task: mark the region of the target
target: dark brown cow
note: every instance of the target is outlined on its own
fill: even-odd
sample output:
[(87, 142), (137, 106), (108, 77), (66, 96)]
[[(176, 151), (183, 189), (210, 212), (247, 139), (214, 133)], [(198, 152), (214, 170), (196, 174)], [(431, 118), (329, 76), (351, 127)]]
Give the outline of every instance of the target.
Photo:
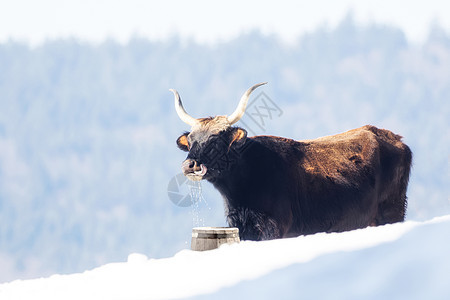
[(311, 234), (319, 232), (338, 232), (402, 221), (404, 220), (406, 207), (406, 193), (412, 157), (409, 147), (401, 142), (401, 137), (387, 130), (368, 125), (339, 134), (311, 140), (298, 141), (281, 137), (267, 136), (247, 137), (247, 133), (244, 129), (231, 126), (244, 115), (248, 99), (252, 91), (262, 84), (258, 84), (249, 89), (242, 97), (237, 109), (232, 115), (198, 119), (189, 116), (183, 108), (179, 94), (174, 90), (176, 110), (181, 119), (192, 127), (190, 131), (180, 136), (177, 141), (179, 148), (190, 153), (182, 165), (183, 172), (191, 180), (205, 179), (213, 184), (224, 198), (227, 220), (230, 226), (238, 227), (242, 239), (260, 240)]

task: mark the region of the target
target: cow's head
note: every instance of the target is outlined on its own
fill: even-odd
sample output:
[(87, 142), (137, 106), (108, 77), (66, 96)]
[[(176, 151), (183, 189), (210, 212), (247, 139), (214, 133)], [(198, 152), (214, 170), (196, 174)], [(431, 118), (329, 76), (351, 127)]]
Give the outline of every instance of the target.
[(239, 121), (244, 114), (250, 94), (258, 87), (267, 83), (261, 83), (255, 85), (247, 90), (242, 97), (235, 111), (230, 116), (220, 116), (196, 119), (189, 115), (185, 110), (182, 104), (181, 99), (177, 91), (171, 89), (175, 97), (175, 106), (177, 113), (181, 120), (191, 126), (191, 132), (186, 132), (177, 139), (177, 145), (182, 150), (188, 152), (188, 156), (182, 164), (182, 171), (188, 178), (192, 180), (213, 179), (228, 169), (234, 160), (238, 159), (247, 137), (247, 132), (242, 128), (230, 126)]

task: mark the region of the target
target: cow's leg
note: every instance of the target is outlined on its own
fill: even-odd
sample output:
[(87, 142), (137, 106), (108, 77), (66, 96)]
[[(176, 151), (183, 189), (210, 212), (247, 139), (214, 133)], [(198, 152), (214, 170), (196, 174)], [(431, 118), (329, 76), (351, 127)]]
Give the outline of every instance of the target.
[(228, 224), (232, 227), (236, 227), (239, 229), (240, 239), (245, 240), (267, 240), (272, 239), (281, 238), (281, 231), (279, 227), (278, 222), (274, 219), (267, 215), (263, 213), (254, 211), (248, 208), (243, 207), (229, 210), (227, 218)]
[[(383, 156), (389, 159), (384, 163), (386, 172), (390, 175), (388, 180), (389, 184), (385, 187), (386, 192), (378, 206), (378, 213), (376, 219), (378, 225), (380, 225), (404, 221), (406, 212), (407, 202), (406, 194), (409, 178), (412, 159), (412, 153), (408, 146), (403, 144), (401, 148), (396, 150), (394, 153), (392, 149), (386, 149)], [(393, 162), (397, 162), (398, 163), (394, 166), (387, 162)], [(395, 144), (394, 140), (391, 144)], [(391, 152), (386, 152), (388, 150)]]
[(391, 198), (379, 204), (378, 209), (378, 213), (376, 219), (376, 225), (381, 225), (393, 223), (400, 222), (404, 221), (406, 208), (406, 195), (402, 195), (395, 197)]
[(407, 198), (406, 193), (408, 181), (409, 171), (408, 169), (408, 173), (404, 176), (400, 178), (402, 179), (391, 189), (391, 193), (387, 196), (385, 200), (378, 204), (378, 212), (376, 217), (376, 221), (377, 225), (382, 225), (392, 223), (400, 222), (404, 221), (406, 213), (407, 203)]
[(407, 203), (406, 190), (408, 185), (409, 175), (409, 165), (411, 162), (411, 155), (409, 152), (409, 159), (408, 164), (406, 168), (398, 168), (397, 173), (398, 174), (389, 189), (389, 193), (382, 202), (378, 204), (378, 213), (376, 219), (377, 225), (381, 225), (405, 221)]

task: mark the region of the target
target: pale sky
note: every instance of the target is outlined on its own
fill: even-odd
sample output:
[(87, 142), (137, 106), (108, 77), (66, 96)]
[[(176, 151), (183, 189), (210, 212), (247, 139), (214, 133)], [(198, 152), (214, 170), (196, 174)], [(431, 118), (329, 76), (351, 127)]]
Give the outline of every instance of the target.
[(265, 33), (275, 33), (288, 43), (294, 41), (302, 34), (325, 24), (332, 28), (343, 19), (349, 10), (353, 11), (354, 18), (358, 23), (365, 24), (375, 21), (400, 27), (411, 41), (419, 42), (425, 39), (431, 24), (436, 23), (450, 32), (450, 0), (428, 0), (424, 1), (412, 0), (333, 0), (297, 1), (289, 0), (267, 1), (263, 0), (257, 1), (229, 0), (225, 1), (189, 0), (150, 1), (134, 0), (0, 0), (0, 43), (10, 39), (26, 41), (34, 45), (39, 44), (48, 39), (71, 37), (96, 43), (112, 38), (121, 42), (126, 42), (134, 35), (156, 39), (165, 39), (177, 34), (185, 38), (192, 38), (197, 41), (209, 43), (227, 40), (247, 31), (258, 29)]

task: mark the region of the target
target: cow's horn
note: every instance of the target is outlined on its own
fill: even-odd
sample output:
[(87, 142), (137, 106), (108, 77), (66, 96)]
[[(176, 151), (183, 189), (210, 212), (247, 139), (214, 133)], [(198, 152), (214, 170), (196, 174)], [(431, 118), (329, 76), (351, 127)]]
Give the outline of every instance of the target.
[(192, 127), (198, 123), (198, 120), (189, 115), (185, 110), (182, 104), (182, 102), (179, 94), (176, 90), (172, 89), (169, 90), (172, 92), (173, 92), (175, 100), (175, 108), (177, 113), (181, 120)]
[(236, 109), (231, 115), (227, 117), (227, 119), (230, 125), (231, 125), (239, 121), (242, 117), (245, 112), (245, 111), (250, 94), (259, 86), (267, 84), (267, 82), (263, 82), (265, 83), (260, 83), (253, 86), (246, 91), (241, 98), (241, 99)]

